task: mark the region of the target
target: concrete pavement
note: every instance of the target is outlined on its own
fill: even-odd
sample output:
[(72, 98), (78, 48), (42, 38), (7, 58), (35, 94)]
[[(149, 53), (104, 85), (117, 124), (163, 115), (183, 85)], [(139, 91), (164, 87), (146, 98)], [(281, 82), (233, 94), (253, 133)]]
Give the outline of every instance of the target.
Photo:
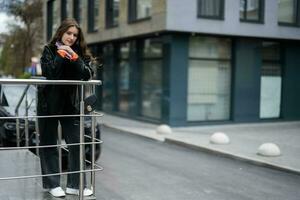
[[(300, 175), (300, 121), (290, 122), (255, 123), (240, 124), (220, 125), (195, 126), (189, 127), (180, 127), (172, 128), (172, 133), (167, 135), (157, 134), (156, 130), (159, 125), (142, 122), (125, 118), (104, 114), (104, 116), (99, 119), (101, 124), (105, 126), (141, 136), (164, 142), (174, 143), (204, 151), (210, 152), (256, 164), (281, 170)], [(262, 156), (257, 154), (258, 149), (261, 144), (269, 142), (277, 144), (281, 151), (281, 155), (276, 157), (270, 157)], [(212, 144), (209, 142), (211, 135), (216, 132), (222, 132), (228, 135), (231, 141), (230, 143), (225, 145), (216, 144)]]

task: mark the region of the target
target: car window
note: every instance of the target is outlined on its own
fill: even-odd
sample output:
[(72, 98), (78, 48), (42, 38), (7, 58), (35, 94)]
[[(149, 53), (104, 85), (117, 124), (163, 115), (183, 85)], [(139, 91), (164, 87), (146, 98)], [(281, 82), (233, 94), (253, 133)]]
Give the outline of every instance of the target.
[[(15, 109), (26, 87), (26, 85), (16, 85), (4, 84), (6, 85), (2, 85), (4, 96), (5, 94), (8, 104), (8, 106), (4, 106), (7, 110), (9, 112), (12, 114), (16, 113), (15, 112)], [(31, 115), (35, 115), (36, 105), (36, 90), (34, 86), (30, 86), (27, 92), (27, 100), (30, 107), (29, 108), (28, 114)], [(24, 97), (19, 109), (19, 115), (25, 115), (25, 101), (26, 97)]]

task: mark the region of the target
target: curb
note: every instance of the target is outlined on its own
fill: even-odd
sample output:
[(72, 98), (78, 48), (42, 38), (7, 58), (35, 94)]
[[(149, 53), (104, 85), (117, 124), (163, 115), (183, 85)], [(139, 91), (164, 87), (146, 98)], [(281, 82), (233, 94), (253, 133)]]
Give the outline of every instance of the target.
[(191, 144), (176, 140), (168, 138), (165, 138), (165, 142), (167, 143), (174, 144), (197, 150), (204, 152), (210, 153), (223, 156), (229, 158), (242, 161), (260, 166), (267, 167), (273, 169), (282, 171), (293, 174), (300, 175), (300, 171), (296, 169), (290, 168), (291, 167), (277, 165), (264, 161), (258, 160), (244, 156), (234, 154), (224, 151), (213, 149), (201, 146), (199, 146)]

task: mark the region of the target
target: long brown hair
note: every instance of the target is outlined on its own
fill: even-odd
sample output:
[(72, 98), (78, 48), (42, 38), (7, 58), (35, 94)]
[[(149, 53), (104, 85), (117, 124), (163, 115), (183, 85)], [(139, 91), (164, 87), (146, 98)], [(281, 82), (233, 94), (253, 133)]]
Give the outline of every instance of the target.
[(76, 42), (72, 45), (73, 50), (77, 51), (77, 53), (85, 58), (92, 59), (92, 56), (90, 52), (87, 47), (82, 30), (76, 20), (74, 19), (69, 18), (62, 21), (56, 32), (52, 38), (50, 42), (51, 45), (56, 45), (54, 44), (58, 41), (61, 41), (61, 39), (64, 33), (71, 27), (76, 27), (78, 30), (78, 36)]

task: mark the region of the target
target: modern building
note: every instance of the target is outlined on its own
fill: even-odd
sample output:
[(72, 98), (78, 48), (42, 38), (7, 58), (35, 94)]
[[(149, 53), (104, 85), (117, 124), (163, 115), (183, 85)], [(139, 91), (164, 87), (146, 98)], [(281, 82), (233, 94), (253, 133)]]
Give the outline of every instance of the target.
[(99, 108), (108, 113), (125, 117), (157, 123), (164, 123), (174, 126), (184, 126), (204, 124), (300, 120), (300, 0), (71, 0), (50, 0), (44, 2), (45, 16), (45, 40), (49, 40), (60, 21), (67, 17), (73, 17), (79, 21), (86, 35), (88, 43), (95, 55), (103, 59), (104, 65), (98, 73), (98, 78), (103, 80), (103, 86), (97, 90), (100, 99)]

